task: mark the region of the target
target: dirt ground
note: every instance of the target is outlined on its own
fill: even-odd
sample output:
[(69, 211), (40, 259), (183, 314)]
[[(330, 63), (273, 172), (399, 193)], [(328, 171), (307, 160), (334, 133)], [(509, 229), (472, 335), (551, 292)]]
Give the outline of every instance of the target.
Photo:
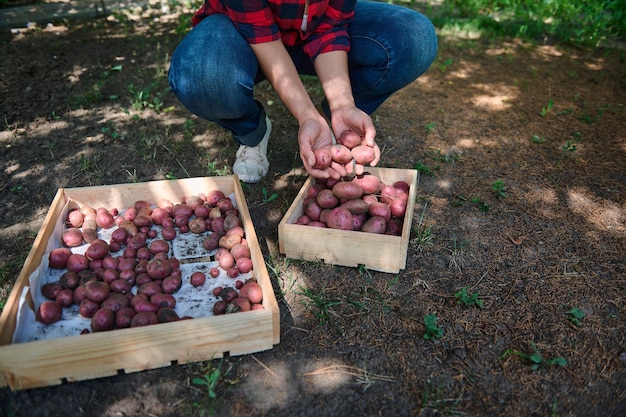
[[(272, 350), (244, 356), (16, 392), (0, 388), (1, 416), (357, 416), (626, 416), (626, 121), (624, 109), (626, 70), (624, 50), (589, 50), (467, 33), (441, 32), (439, 58), (425, 75), (388, 101), (373, 115), (383, 156), (380, 166), (419, 170), (419, 183), (406, 269), (396, 274), (285, 259), (278, 251), (277, 225), (306, 178), (297, 155), (296, 124), (272, 90), (263, 83), (256, 91), (273, 121), (269, 175), (262, 183), (244, 188), (281, 311), (281, 341)], [(169, 56), (182, 36), (180, 10), (148, 8), (115, 14), (107, 20), (71, 21), (1, 34), (0, 47), (0, 150), (1, 160), (0, 265), (3, 301), (7, 297), (57, 188), (228, 174), (236, 149), (226, 132), (189, 114), (168, 91), (166, 77)], [(221, 371), (211, 399), (206, 387), (191, 382), (219, 367)], [(434, 333), (423, 318), (435, 315), (442, 337), (424, 338)], [(305, 80), (313, 96), (320, 101), (320, 90), (314, 79)]]

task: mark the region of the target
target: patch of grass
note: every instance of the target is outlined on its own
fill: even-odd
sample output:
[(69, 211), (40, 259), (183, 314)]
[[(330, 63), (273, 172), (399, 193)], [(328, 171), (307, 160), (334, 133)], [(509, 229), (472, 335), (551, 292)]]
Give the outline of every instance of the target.
[(438, 68), (442, 73), (447, 71), (448, 68), (454, 63), (454, 59), (452, 58), (448, 58), (443, 62), (439, 64)]
[(10, 292), (24, 264), (37, 233), (28, 232), (18, 235), (12, 239), (12, 244), (20, 248), (19, 255), (14, 258), (6, 259), (4, 261), (0, 266), (0, 314), (3, 309)]
[(551, 114), (554, 104), (553, 100), (549, 100), (547, 105), (542, 108), (539, 114), (543, 117), (545, 118), (550, 112)]
[(439, 327), (437, 324), (438, 319), (437, 315), (433, 313), (434, 314), (428, 314), (424, 316), (423, 323), (425, 327), (425, 332), (423, 336), (424, 340), (434, 340), (443, 337), (443, 328)]
[(207, 162), (206, 175), (209, 176), (225, 176), (229, 174), (230, 170), (228, 166), (224, 165), (220, 168), (218, 167), (218, 163), (217, 159), (212, 161)]
[(330, 297), (327, 293), (327, 288), (324, 286), (317, 292), (311, 289), (305, 287), (299, 286), (299, 291), (296, 293), (304, 297), (302, 303), (307, 311), (318, 321), (320, 325), (329, 322), (343, 335), (343, 330), (337, 325), (333, 319), (335, 315), (332, 307), (342, 304), (340, 300)]
[(435, 388), (432, 380), (429, 378), (423, 392), (422, 403), (422, 408), (436, 411), (433, 413), (425, 413), (423, 412), (419, 415), (448, 416), (452, 417), (455, 416), (463, 416), (465, 413), (454, 410), (459, 401), (454, 399), (446, 399), (443, 392), (443, 382), (439, 384)]
[(578, 148), (577, 144), (581, 141), (577, 139), (570, 139), (572, 140), (567, 140), (565, 144), (561, 147), (562, 152), (567, 156), (574, 156), (574, 155)]
[(425, 175), (432, 177), (434, 177), (434, 174), (430, 167), (429, 167), (425, 165), (420, 162), (417, 162), (414, 166), (413, 168), (419, 172), (420, 174)]
[(84, 153), (79, 156), (77, 167), (72, 176), (72, 179), (81, 179), (90, 185), (102, 185), (104, 176), (103, 172), (99, 166), (99, 158), (98, 154), (84, 154)]
[(428, 134), (432, 133), (436, 127), (438, 125), (434, 122), (428, 122), (430, 123), (426, 123), (425, 126), (424, 126), (427, 133)]
[(454, 294), (454, 296), (458, 301), (459, 304), (463, 304), (468, 307), (475, 306), (480, 308), (484, 308), (484, 301), (479, 298), (480, 294), (477, 292), (469, 292), (469, 288), (466, 286), (461, 289), (461, 290)]
[(546, 142), (546, 138), (544, 136), (534, 135), (531, 137), (531, 141), (534, 143), (538, 144), (542, 144)]
[(549, 37), (564, 43), (582, 46), (594, 46), (622, 39), (626, 36), (626, 11), (622, 0), (592, 0), (583, 2), (572, 0), (538, 1), (516, 0), (502, 1), (488, 0), (444, 0), (444, 5), (433, 18), (434, 25), (441, 27), (464, 24), (466, 26), (473, 26), (475, 33), (489, 32), (490, 34), (517, 37), (530, 40), (542, 39)]
[(472, 203), (478, 206), (480, 212), (487, 213), (490, 209), (490, 204), (477, 197), (471, 198), (469, 199), (461, 195), (457, 195), (453, 204), (459, 206), (464, 206), (468, 202)]
[(158, 113), (162, 111), (164, 105), (162, 98), (165, 94), (160, 92), (154, 93), (153, 91), (157, 86), (156, 82), (140, 88), (131, 83), (128, 87), (129, 98), (132, 108), (138, 111), (148, 108), (152, 109)]
[(458, 243), (456, 239), (457, 238), (453, 238), (453, 245), (452, 249), (447, 249), (451, 252), (448, 258), (448, 267), (457, 270), (460, 274), (466, 262), (463, 257), (463, 248), (469, 244), (467, 243)]
[(492, 191), (495, 195), (498, 200), (502, 200), (507, 197), (506, 188), (504, 181), (500, 179), (498, 179), (492, 183), (491, 188)]
[(427, 151), (426, 154), (428, 156), (432, 159), (436, 161), (445, 163), (457, 161), (461, 160), (461, 153), (449, 154), (445, 153), (438, 149), (434, 151)]
[(278, 193), (274, 193), (276, 192), (270, 194), (264, 186), (262, 189), (262, 196), (263, 194), (262, 203), (265, 204), (270, 203), (278, 198)]
[(533, 352), (531, 353), (527, 353), (512, 349), (508, 349), (498, 358), (503, 359), (510, 355), (514, 355), (526, 360), (530, 363), (530, 368), (534, 371), (548, 367), (553, 366), (558, 366), (562, 367), (567, 364), (567, 360), (563, 357), (545, 358), (542, 356), (534, 342), (530, 342)]
[(566, 312), (571, 323), (572, 323), (576, 326), (580, 326), (581, 324), (581, 320), (586, 316), (584, 312), (580, 309), (576, 307), (572, 308)]
[(237, 382), (225, 378), (231, 370), (230, 363), (228, 368), (224, 369), (224, 359), (222, 358), (215, 365), (214, 361), (209, 361), (203, 371), (204, 375), (192, 379), (192, 384), (206, 388), (207, 396), (206, 404), (195, 404), (203, 416), (216, 416), (224, 400), (224, 396), (225, 392), (220, 392), (220, 385), (226, 384), (233, 385)]
[(421, 213), (420, 217), (416, 226), (412, 228), (412, 232), (414, 236), (411, 242), (412, 246), (417, 248), (420, 251), (432, 247), (433, 241), (432, 226), (427, 225), (424, 220), (425, 215), (427, 206), (427, 203), (425, 203)]

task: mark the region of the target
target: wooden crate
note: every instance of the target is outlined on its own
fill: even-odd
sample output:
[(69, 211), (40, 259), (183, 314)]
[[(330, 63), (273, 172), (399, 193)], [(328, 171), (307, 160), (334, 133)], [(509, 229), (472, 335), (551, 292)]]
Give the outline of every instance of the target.
[(403, 230), (401, 236), (380, 235), (355, 231), (346, 231), (312, 227), (294, 224), (303, 213), (303, 203), (308, 187), (315, 182), (315, 178), (309, 177), (280, 223), (278, 228), (279, 238), (279, 250), (289, 258), (319, 261), (331, 264), (353, 267), (363, 265), (369, 269), (385, 272), (396, 273), (406, 267), (406, 258), (411, 228), (417, 184), (417, 171), (413, 170), (368, 167), (367, 171), (379, 177), (383, 183), (392, 184), (396, 181), (406, 181), (410, 186), (409, 198), (406, 212), (403, 222)]
[[(236, 176), (225, 176), (83, 188), (59, 189), (0, 317), (0, 386), (7, 386), (14, 390), (26, 389), (139, 371), (221, 357), (225, 354), (241, 355), (271, 349), (279, 342), (279, 310), (240, 183)], [(29, 285), (29, 275), (38, 268), (46, 251), (46, 246), (68, 199), (94, 207), (121, 208), (130, 207), (137, 199), (156, 203), (161, 197), (177, 203), (184, 196), (206, 193), (217, 188), (227, 195), (234, 194), (248, 242), (252, 249), (253, 273), (263, 290), (263, 310), (193, 319), (144, 327), (65, 337), (56, 339), (12, 344), (20, 298), (25, 293), (27, 302), (32, 306)]]

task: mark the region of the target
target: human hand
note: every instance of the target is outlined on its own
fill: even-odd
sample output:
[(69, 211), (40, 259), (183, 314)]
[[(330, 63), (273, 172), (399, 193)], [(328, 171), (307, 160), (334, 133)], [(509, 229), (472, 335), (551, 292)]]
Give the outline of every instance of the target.
[(344, 108), (333, 110), (332, 117), (332, 125), (337, 137), (337, 142), (345, 145), (350, 149), (360, 145), (370, 147), (374, 156), (365, 160), (357, 158), (344, 166), (346, 173), (360, 175), (364, 172), (364, 164), (365, 162), (374, 167), (380, 160), (380, 150), (375, 140), (376, 132), (371, 119), (366, 113), (355, 107)]
[(346, 170), (344, 166), (333, 161), (327, 166), (321, 167), (317, 164), (316, 151), (329, 148), (333, 144), (332, 133), (325, 119), (321, 116), (318, 118), (311, 118), (304, 120), (300, 126), (298, 136), (300, 155), (306, 170), (309, 174), (317, 178), (329, 178), (339, 179), (347, 174)]

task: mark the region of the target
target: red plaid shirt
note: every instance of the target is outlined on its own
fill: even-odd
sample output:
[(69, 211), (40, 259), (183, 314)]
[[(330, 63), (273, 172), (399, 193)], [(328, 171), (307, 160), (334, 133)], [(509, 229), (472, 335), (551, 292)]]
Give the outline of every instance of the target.
[(340, 50), (345, 52), (350, 49), (349, 39), (347, 28), (353, 17), (356, 0), (309, 0), (308, 18), (305, 32), (301, 31), (302, 22), (305, 8), (305, 0), (260, 0), (256, 1), (236, 0), (205, 0), (203, 7), (194, 14), (192, 22), (195, 27), (203, 18), (213, 14), (222, 14), (227, 15), (244, 38), (251, 44), (268, 42), (281, 39), (287, 47), (303, 44), (304, 51), (313, 59), (321, 53)]

